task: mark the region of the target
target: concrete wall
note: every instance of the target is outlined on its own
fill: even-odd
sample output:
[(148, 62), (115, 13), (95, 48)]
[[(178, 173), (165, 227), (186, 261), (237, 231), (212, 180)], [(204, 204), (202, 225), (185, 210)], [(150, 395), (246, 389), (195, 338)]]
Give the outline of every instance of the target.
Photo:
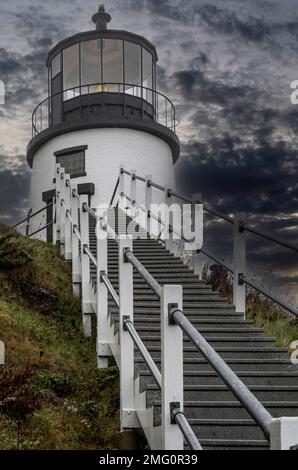
[[(70, 133), (54, 138), (37, 151), (33, 162), (29, 208), (36, 210), (43, 206), (42, 197), (42, 192), (54, 189), (53, 180), (56, 160), (53, 154), (61, 149), (83, 145), (88, 145), (86, 152), (86, 170), (87, 176), (73, 179), (75, 183), (91, 182), (95, 184), (95, 195), (92, 203), (93, 207), (100, 203), (105, 203), (110, 201), (119, 172), (119, 166), (123, 165), (128, 172), (133, 169), (141, 176), (151, 174), (154, 181), (162, 185), (168, 185), (171, 189), (175, 187), (173, 162), (171, 149), (167, 143), (157, 137), (141, 131), (126, 129), (91, 129)], [(30, 227), (30, 233), (45, 224), (45, 214), (34, 218)], [(137, 182), (137, 199), (143, 202), (144, 183)], [(154, 201), (163, 199), (162, 193), (154, 189)], [(129, 195), (129, 177), (125, 176), (126, 186), (125, 190)], [(45, 239), (45, 234), (41, 233), (37, 237), (41, 239)]]

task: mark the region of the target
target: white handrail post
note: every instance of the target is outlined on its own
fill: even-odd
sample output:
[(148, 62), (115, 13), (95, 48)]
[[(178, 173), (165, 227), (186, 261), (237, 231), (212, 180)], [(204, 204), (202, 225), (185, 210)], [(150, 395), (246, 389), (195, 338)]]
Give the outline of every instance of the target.
[(89, 213), (83, 210), (83, 205), (86, 203), (88, 206), (88, 195), (80, 195), (80, 221), (81, 243), (81, 268), (82, 304), (83, 330), (86, 337), (91, 337), (91, 325), (92, 303), (91, 289), (90, 278), (90, 262), (89, 257), (84, 251), (84, 246), (89, 246)]
[(173, 423), (171, 417), (171, 411), (172, 407), (178, 407), (183, 411), (183, 333), (179, 326), (172, 322), (170, 313), (171, 309), (175, 307), (182, 310), (182, 285), (164, 285), (162, 288), (161, 301), (161, 364), (162, 386), (162, 450), (183, 450), (183, 437), (178, 425)]
[(60, 173), (61, 169), (60, 164), (56, 164), (56, 173), (55, 177), (56, 185), (56, 221), (55, 234), (53, 238), (55, 240), (56, 238), (56, 243), (61, 241), (60, 240), (60, 228), (61, 210), (61, 206), (60, 199), (61, 195), (60, 191), (61, 187), (61, 182)]
[(77, 230), (79, 225), (78, 220), (78, 214), (79, 206), (78, 199), (74, 196), (73, 191), (76, 190), (77, 192), (77, 185), (71, 184), (70, 191), (71, 189), (70, 198), (71, 211), (72, 223), (72, 235), (71, 239), (72, 247), (72, 279), (73, 293), (75, 296), (79, 296), (81, 292), (80, 288), (81, 282), (81, 266), (79, 256), (79, 242), (78, 238), (74, 232), (75, 227)]
[[(171, 222), (170, 215), (172, 213), (169, 209), (168, 212), (166, 215), (165, 219), (165, 223), (168, 224), (168, 228), (166, 225), (164, 229), (166, 234), (165, 243), (166, 249), (173, 253), (174, 249), (174, 246), (173, 233), (170, 229)], [(165, 190), (165, 203), (170, 209), (170, 207), (172, 203), (172, 199), (171, 190), (166, 185)]]
[(69, 261), (72, 259), (72, 254), (71, 250), (72, 246), (71, 241), (71, 235), (72, 229), (70, 220), (67, 216), (68, 213), (71, 213), (70, 208), (70, 174), (65, 174), (65, 180), (64, 178), (65, 186), (64, 196), (65, 212), (65, 251), (64, 255), (66, 260)]
[(246, 237), (245, 232), (242, 227), (242, 224), (244, 220), (244, 216), (240, 214), (235, 216), (233, 224), (233, 303), (235, 306), (236, 312), (245, 315), (246, 297), (246, 289), (245, 285), (241, 279), (242, 275), (245, 275), (246, 271)]
[(108, 310), (108, 294), (107, 289), (101, 279), (101, 273), (107, 273), (108, 259), (108, 250), (107, 231), (102, 228), (102, 223), (106, 218), (106, 209), (97, 208), (96, 213), (96, 227), (97, 249), (97, 289), (96, 293), (97, 317), (97, 343), (96, 347), (97, 351), (97, 362), (98, 368), (104, 368), (108, 367), (108, 358), (111, 354), (110, 351), (108, 337), (109, 339)]
[(123, 323), (124, 319), (130, 319), (133, 323), (133, 269), (131, 264), (125, 260), (124, 253), (127, 249), (132, 250), (132, 245), (133, 241), (131, 236), (120, 236), (118, 240), (119, 258), (119, 331), (120, 353), (119, 366), (120, 372), (120, 409), (121, 429), (139, 427), (138, 421), (135, 410), (134, 389), (134, 345), (129, 333), (125, 329)]
[(270, 425), (270, 450), (298, 450), (298, 417), (282, 417), (273, 419)]
[(60, 224), (60, 252), (63, 256), (65, 252), (65, 211), (62, 205), (62, 202), (64, 202), (65, 192), (65, 172), (63, 168), (61, 168), (60, 171)]
[(145, 178), (145, 199), (146, 219), (146, 230), (150, 238), (151, 225), (150, 210), (152, 202), (152, 184), (151, 186), (152, 175), (146, 175)]
[[(199, 279), (202, 280), (203, 276), (204, 261), (203, 254), (199, 251), (198, 251), (196, 246), (194, 251), (193, 249), (193, 266), (194, 274), (199, 276)], [(197, 234), (199, 232), (199, 228), (195, 226), (196, 222), (196, 204), (200, 201), (202, 201), (202, 197), (201, 194), (195, 193), (192, 198), (192, 229), (193, 233)]]
[(131, 206), (130, 215), (132, 219), (135, 219), (136, 215), (136, 177), (135, 179), (136, 170), (131, 170), (131, 178), (130, 183), (131, 185), (130, 190)]

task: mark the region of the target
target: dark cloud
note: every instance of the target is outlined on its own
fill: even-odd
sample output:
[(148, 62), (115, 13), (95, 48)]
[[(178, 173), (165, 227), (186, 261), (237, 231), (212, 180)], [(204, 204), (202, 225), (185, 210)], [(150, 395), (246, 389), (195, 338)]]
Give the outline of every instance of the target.
[[(25, 155), (19, 155), (12, 157), (8, 157), (5, 155), (0, 155), (0, 219), (1, 223), (13, 224), (20, 220), (28, 209), (28, 199), (30, 183), (30, 172), (25, 161)], [(14, 164), (9, 165), (9, 160), (14, 159)]]
[(206, 3), (196, 9), (196, 13), (202, 18), (207, 25), (217, 32), (227, 35), (238, 34), (246, 41), (261, 42), (271, 34), (271, 30), (268, 24), (262, 19), (251, 16), (247, 17), (243, 20), (238, 17), (235, 13), (223, 8), (218, 8), (215, 4)]

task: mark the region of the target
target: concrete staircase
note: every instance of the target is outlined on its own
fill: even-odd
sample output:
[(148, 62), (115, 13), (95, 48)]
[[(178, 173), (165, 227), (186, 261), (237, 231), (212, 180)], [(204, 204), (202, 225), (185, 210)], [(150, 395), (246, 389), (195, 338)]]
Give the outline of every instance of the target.
[[(165, 249), (162, 243), (156, 240), (146, 238), (133, 240), (133, 252), (141, 262), (160, 284), (181, 284), (183, 288), (183, 310), (186, 316), (271, 413), (273, 417), (288, 416), (298, 416), (298, 368), (290, 363), (286, 349), (276, 347), (274, 338), (264, 336), (263, 330), (255, 327), (252, 321), (244, 320), (242, 315), (236, 313), (234, 306), (203, 282), (178, 258)], [(268, 449), (268, 444), (262, 432), (197, 349), (185, 337), (184, 342), (184, 407), (186, 416), (204, 449)], [(138, 273), (134, 271), (134, 325), (156, 364), (160, 369), (160, 302)], [(135, 371), (140, 387), (140, 392), (145, 392), (147, 407), (153, 407), (154, 424), (159, 427), (161, 399), (160, 393), (141, 356), (136, 349), (135, 354)], [(114, 240), (108, 240), (108, 277), (118, 293), (118, 246)], [(116, 335), (118, 329), (118, 309), (109, 296), (109, 309), (111, 324)], [(90, 249), (96, 256), (95, 220), (90, 217)], [(132, 221), (127, 216), (121, 217), (121, 221), (116, 220), (114, 226), (116, 233), (124, 233), (125, 226)], [(96, 269), (91, 266), (91, 279), (96, 285)], [(113, 227), (113, 221), (108, 223)]]

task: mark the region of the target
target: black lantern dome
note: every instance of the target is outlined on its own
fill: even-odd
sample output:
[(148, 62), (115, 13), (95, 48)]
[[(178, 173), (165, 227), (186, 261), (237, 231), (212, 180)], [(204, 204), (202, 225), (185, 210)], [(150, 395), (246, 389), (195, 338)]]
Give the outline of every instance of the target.
[(105, 10), (104, 6), (100, 5), (97, 12), (91, 17), (96, 26), (95, 30), (78, 33), (61, 41), (49, 51), (47, 62), (49, 89), (48, 98), (37, 107), (33, 114), (33, 138), (28, 147), (28, 161), (32, 160), (37, 143), (53, 133), (69, 132), (78, 129), (94, 127), (128, 127), (147, 131), (165, 139), (171, 146), (175, 160), (179, 157), (179, 141), (175, 133), (175, 109), (170, 100), (156, 90), (156, 64), (158, 60), (155, 46), (144, 37), (127, 31), (106, 29), (112, 17)]

